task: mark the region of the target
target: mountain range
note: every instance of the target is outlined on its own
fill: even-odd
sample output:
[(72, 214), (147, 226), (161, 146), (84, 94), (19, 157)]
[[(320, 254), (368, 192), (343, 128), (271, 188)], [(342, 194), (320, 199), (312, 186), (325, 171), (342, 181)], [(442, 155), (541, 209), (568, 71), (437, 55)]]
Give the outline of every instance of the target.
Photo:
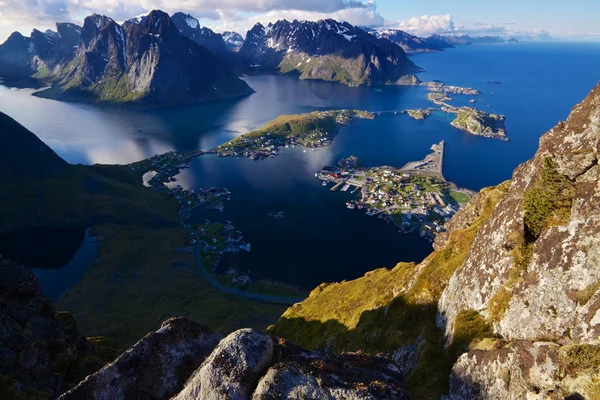
[(53, 86), (35, 94), (39, 96), (61, 100), (140, 104), (147, 106), (171, 105), (245, 96), (253, 91), (238, 75), (242, 73), (293, 73), (304, 79), (333, 81), (352, 86), (406, 83), (410, 84), (418, 81), (414, 75), (421, 70), (406, 55), (412, 53), (440, 51), (459, 45), (506, 42), (500, 37), (440, 36), (422, 38), (394, 29), (370, 30), (329, 19), (315, 22), (282, 20), (264, 27), (260, 22), (247, 32), (246, 38), (235, 32), (217, 33), (201, 25), (193, 16), (179, 12), (170, 16), (160, 11), (153, 11), (147, 15), (130, 19), (121, 24), (108, 17), (95, 14), (86, 18), (82, 27), (71, 23), (56, 23), (56, 30), (43, 32), (34, 29), (28, 38), (15, 31), (0, 47), (0, 77), (35, 77)]
[(298, 73), (301, 79), (315, 79), (340, 82), (352, 86), (362, 85), (395, 84), (406, 76), (421, 71), (418, 67), (406, 57), (404, 50), (387, 39), (379, 38), (360, 28), (328, 19), (314, 22), (296, 20), (292, 22), (284, 20), (264, 26), (258, 22), (248, 33), (239, 53), (246, 66), (255, 71), (277, 71), (281, 73)]

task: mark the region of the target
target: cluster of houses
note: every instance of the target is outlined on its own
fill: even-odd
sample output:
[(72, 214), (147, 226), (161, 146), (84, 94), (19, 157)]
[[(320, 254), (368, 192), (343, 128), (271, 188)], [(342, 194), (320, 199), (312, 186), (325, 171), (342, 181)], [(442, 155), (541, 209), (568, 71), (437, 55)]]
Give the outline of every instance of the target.
[(443, 225), (459, 210), (459, 206), (452, 200), (443, 195), (443, 190), (450, 188), (447, 182), (430, 177), (388, 168), (356, 168), (357, 160), (350, 160), (334, 166), (327, 166), (315, 175), (325, 183), (332, 182), (339, 184), (354, 185), (361, 187), (361, 194), (359, 199), (347, 203), (348, 208), (366, 210), (367, 215), (376, 216), (389, 222), (394, 222), (406, 233), (419, 229), (424, 237), (432, 239), (436, 233), (444, 230)]

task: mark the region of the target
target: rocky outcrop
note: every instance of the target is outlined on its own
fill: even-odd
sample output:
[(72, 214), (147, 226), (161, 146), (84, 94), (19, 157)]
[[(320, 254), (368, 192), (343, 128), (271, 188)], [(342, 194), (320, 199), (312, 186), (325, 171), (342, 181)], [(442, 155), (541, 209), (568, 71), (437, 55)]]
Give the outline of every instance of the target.
[(600, 86), (595, 88), (585, 101), (576, 107), (567, 121), (560, 124), (542, 137), (536, 156), (515, 170), (510, 190), (497, 206), (493, 214), (480, 231), (465, 262), (452, 278), (440, 301), (440, 310), (446, 322), (446, 332), (451, 334), (454, 317), (460, 310), (473, 309), (491, 320), (497, 333), (508, 339), (551, 338), (562, 342), (599, 340), (600, 318), (596, 317), (596, 312), (600, 307), (600, 229), (600, 188), (598, 168), (600, 137)]
[(31, 398), (36, 395), (40, 398), (52, 398), (62, 393), (102, 365), (96, 357), (92, 346), (79, 334), (72, 316), (67, 313), (57, 313), (51, 303), (42, 297), (38, 283), (30, 269), (0, 258), (0, 393), (2, 398)]
[(254, 386), (272, 360), (274, 344), (268, 336), (256, 332), (250, 329), (245, 329), (233, 333), (224, 339), (189, 381), (184, 389), (174, 400), (190, 400), (197, 399), (216, 400), (225, 398), (232, 399), (245, 399), (250, 398)]
[(482, 350), (473, 350), (459, 358), (453, 369), (448, 400), (479, 399), (494, 400), (511, 399), (596, 399), (600, 394), (600, 371), (598, 367), (600, 346), (561, 346), (555, 343), (519, 341), (508, 344), (503, 344), (497, 341), (492, 349)]
[(184, 318), (174, 318), (164, 322), (159, 330), (147, 335), (113, 362), (88, 377), (73, 389), (61, 396), (60, 400), (79, 399), (128, 399), (132, 398), (157, 399), (167, 399), (179, 392), (190, 375), (198, 368), (219, 342), (221, 336), (207, 330), (198, 324)]
[(274, 343), (270, 337), (245, 329), (233, 333), (223, 340), (211, 355), (188, 382), (180, 394), (173, 399), (179, 400), (190, 399), (243, 399), (264, 400), (276, 398), (297, 399), (317, 398), (324, 399), (402, 399), (406, 398), (402, 377), (390, 358), (368, 356), (361, 354), (345, 354), (337, 357), (317, 352), (308, 352), (283, 340)]
[(252, 71), (278, 71), (282, 73), (294, 72), (299, 74), (301, 79), (314, 79), (340, 82), (351, 86), (362, 85), (393, 84), (398, 82), (402, 77), (420, 71), (406, 56), (402, 48), (386, 39), (381, 39), (355, 26), (328, 19), (316, 22), (306, 21), (297, 21), (289, 22), (285, 20), (264, 26), (259, 23), (250, 30), (239, 53), (248, 68)]

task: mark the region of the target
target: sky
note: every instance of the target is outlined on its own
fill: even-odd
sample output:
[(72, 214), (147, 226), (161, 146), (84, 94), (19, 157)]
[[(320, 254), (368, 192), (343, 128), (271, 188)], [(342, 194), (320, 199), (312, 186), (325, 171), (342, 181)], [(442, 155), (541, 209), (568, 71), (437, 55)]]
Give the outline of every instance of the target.
[(434, 33), (515, 36), (523, 40), (574, 39), (600, 40), (600, 24), (596, 21), (600, 11), (600, 0), (0, 0), (0, 42), (16, 29), (27, 36), (34, 27), (41, 30), (52, 28), (55, 22), (73, 22), (81, 25), (85, 17), (94, 13), (104, 14), (120, 22), (134, 16), (145, 14), (155, 8), (171, 13), (184, 11), (200, 19), (201, 23), (217, 31), (234, 30), (244, 35), (256, 22), (269, 23), (281, 19), (315, 20), (329, 18), (346, 21), (355, 25), (401, 29), (420, 36), (427, 36)]

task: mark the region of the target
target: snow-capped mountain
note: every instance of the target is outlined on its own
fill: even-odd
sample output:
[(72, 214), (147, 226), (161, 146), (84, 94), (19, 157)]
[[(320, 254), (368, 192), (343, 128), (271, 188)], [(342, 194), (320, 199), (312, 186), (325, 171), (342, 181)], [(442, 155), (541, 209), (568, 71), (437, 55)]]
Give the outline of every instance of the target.
[(201, 27), (199, 21), (190, 15), (179, 12), (172, 15), (172, 19), (181, 34), (193, 40), (200, 45), (205, 47), (217, 55), (224, 55), (228, 50), (226, 44), (221, 35), (216, 33), (210, 29), (205, 27)]
[(292, 22), (284, 20), (265, 26), (257, 24), (248, 32), (240, 53), (247, 66), (255, 70), (278, 70), (283, 73), (297, 71), (302, 79), (317, 79), (335, 81), (350, 85), (372, 85), (398, 82), (403, 76), (420, 71), (408, 58), (402, 48), (386, 39), (380, 39), (362, 29), (346, 23), (341, 23), (331, 19), (314, 22), (296, 20)]
[(236, 52), (240, 50), (244, 42), (244, 39), (239, 33), (235, 32), (225, 31), (221, 35), (227, 47), (231, 51)]

